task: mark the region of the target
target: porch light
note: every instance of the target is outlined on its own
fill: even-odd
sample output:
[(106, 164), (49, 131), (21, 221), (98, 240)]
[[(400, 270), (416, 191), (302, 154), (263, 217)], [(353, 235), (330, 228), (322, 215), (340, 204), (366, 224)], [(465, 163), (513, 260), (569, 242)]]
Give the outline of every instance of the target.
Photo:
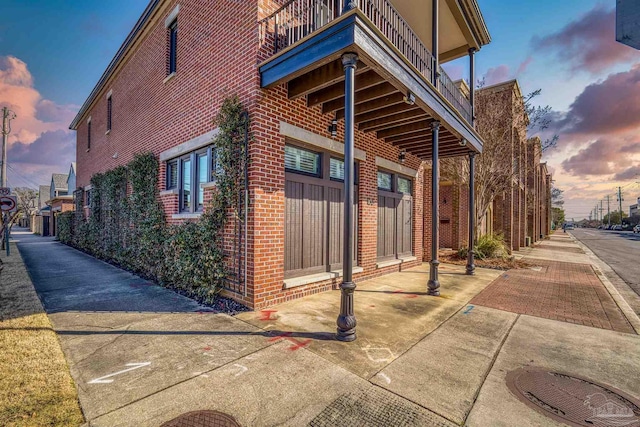
[(415, 103), (415, 95), (411, 92), (410, 91), (404, 96), (403, 100), (406, 104), (410, 105), (414, 105)]
[(398, 159), (401, 164), (404, 164), (406, 156), (406, 152), (405, 150), (401, 150), (399, 154)]
[(335, 138), (337, 135), (337, 119), (335, 116), (328, 127), (328, 131), (331, 135), (332, 138)]

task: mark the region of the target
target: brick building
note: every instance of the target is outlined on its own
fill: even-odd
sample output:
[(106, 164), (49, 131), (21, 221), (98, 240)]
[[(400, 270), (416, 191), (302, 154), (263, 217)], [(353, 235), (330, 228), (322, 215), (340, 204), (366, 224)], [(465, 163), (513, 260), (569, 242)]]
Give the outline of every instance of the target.
[[(478, 90), (476, 107), (477, 129), (485, 140), (495, 142), (497, 149), (485, 152), (484, 156), (495, 156), (492, 167), (503, 172), (500, 178), (499, 186), (485, 214), (477, 226), (480, 234), (503, 234), (508, 249), (512, 251), (533, 243), (548, 235), (550, 231), (550, 191), (551, 179), (545, 163), (541, 163), (542, 147), (538, 137), (526, 139), (528, 120), (522, 100), (522, 95), (517, 81), (512, 80)], [(468, 246), (468, 183), (462, 183), (458, 174), (454, 173), (450, 176), (443, 176), (440, 186), (440, 247), (455, 249)], [(469, 89), (465, 81), (456, 81), (463, 94), (469, 94)]]
[[(229, 295), (256, 309), (297, 297), (335, 288), (341, 281), (345, 241), (344, 188), (349, 189), (349, 170), (355, 170), (354, 231), (353, 274), (356, 281), (414, 266), (430, 257), (432, 215), (424, 210), (431, 199), (434, 151), (442, 157), (463, 156), (482, 151), (482, 141), (472, 123), (472, 105), (438, 64), (468, 55), (473, 65), (473, 53), (489, 42), (489, 35), (475, 0), (441, 0), (422, 2), (408, 0), (354, 1), (349, 9), (343, 0), (259, 0), (235, 2), (204, 0), (152, 0), (70, 126), (77, 131), (77, 187), (89, 191), (91, 175), (128, 163), (136, 153), (151, 151), (161, 159), (159, 192), (168, 222), (180, 222), (197, 218), (214, 183), (210, 182), (215, 156), (210, 144), (216, 133), (212, 122), (226, 96), (237, 94), (251, 118), (248, 172), (250, 207), (248, 224), (247, 279), (240, 289), (228, 290)], [(356, 165), (354, 169), (343, 159), (352, 152)]]

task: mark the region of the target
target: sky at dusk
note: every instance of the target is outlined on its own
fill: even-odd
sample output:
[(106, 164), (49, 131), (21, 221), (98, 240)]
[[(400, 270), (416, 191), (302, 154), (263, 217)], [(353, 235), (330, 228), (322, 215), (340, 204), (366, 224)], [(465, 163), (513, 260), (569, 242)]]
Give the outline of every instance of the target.
[[(478, 0), (493, 40), (477, 54), (477, 77), (489, 85), (517, 77), (524, 94), (542, 88), (542, 94), (534, 99), (535, 104), (552, 106), (553, 123), (542, 137), (559, 134), (558, 146), (545, 152), (543, 160), (547, 161), (556, 186), (564, 190), (566, 217), (578, 219), (587, 217), (598, 200), (622, 186), (626, 207), (640, 197), (640, 95), (640, 51), (615, 42), (615, 2), (591, 0)], [(8, 154), (10, 186), (34, 186), (48, 183), (53, 172), (67, 173), (70, 162), (75, 160), (75, 132), (68, 130), (69, 124), (147, 4), (147, 0), (72, 1), (60, 0), (2, 0), (2, 15), (11, 17), (0, 22), (0, 106), (8, 106), (19, 115), (12, 123)], [(445, 65), (452, 78), (468, 78), (468, 60), (462, 59)]]

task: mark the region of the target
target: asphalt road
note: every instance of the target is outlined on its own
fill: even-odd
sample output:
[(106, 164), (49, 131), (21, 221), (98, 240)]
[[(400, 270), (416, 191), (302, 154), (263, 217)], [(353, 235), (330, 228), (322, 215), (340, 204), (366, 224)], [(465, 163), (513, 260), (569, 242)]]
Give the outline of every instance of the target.
[(571, 231), (573, 235), (595, 253), (600, 259), (606, 263), (640, 296), (640, 234), (635, 234), (630, 231), (617, 231), (590, 229), (576, 229)]

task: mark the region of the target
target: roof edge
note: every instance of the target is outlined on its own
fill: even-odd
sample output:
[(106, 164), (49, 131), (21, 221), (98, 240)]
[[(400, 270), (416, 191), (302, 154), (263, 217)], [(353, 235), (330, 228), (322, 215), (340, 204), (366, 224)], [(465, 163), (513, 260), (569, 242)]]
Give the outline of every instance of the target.
[(148, 22), (158, 5), (165, 0), (151, 0), (131, 31), (122, 44), (111, 61), (86, 100), (69, 126), (69, 129), (76, 130), (80, 121), (108, 80), (124, 55), (132, 44), (140, 32)]

